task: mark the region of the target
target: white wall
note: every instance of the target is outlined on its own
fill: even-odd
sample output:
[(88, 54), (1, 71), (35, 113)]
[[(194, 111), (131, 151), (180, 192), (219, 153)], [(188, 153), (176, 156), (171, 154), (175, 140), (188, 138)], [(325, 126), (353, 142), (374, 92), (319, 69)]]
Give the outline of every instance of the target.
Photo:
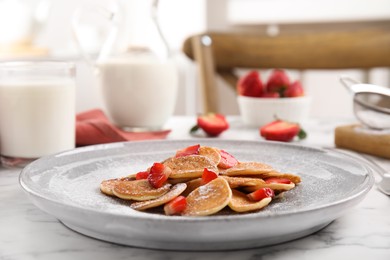
[(323, 22), (331, 23), (345, 21), (360, 21), (383, 20), (390, 18), (390, 1), (386, 0), (353, 0), (353, 2), (349, 0), (278, 0), (227, 0), (227, 13), (228, 21), (232, 24), (266, 24), (275, 23), (279, 24), (284, 23), (304, 23)]

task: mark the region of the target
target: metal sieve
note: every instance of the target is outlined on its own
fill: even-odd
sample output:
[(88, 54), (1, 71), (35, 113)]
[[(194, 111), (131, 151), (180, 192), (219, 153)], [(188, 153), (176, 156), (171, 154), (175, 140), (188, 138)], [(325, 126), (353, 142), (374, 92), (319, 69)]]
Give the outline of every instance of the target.
[(357, 119), (363, 124), (371, 128), (378, 129), (390, 129), (390, 88), (385, 87), (371, 84), (364, 84), (346, 76), (341, 76), (340, 79), (341, 82), (348, 90), (353, 96), (353, 105), (354, 113)]

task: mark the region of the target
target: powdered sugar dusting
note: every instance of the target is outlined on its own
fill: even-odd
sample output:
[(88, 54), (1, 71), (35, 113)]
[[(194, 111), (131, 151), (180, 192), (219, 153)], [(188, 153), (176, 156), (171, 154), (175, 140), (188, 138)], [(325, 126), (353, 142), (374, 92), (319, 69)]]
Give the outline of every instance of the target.
[[(83, 150), (58, 157), (41, 158), (25, 168), (20, 180), (31, 191), (48, 200), (52, 200), (65, 205), (111, 213), (148, 216), (149, 214), (132, 210), (129, 206), (129, 202), (103, 195), (99, 189), (100, 182), (107, 179), (122, 177), (147, 168), (155, 161), (161, 161), (172, 155), (177, 148), (192, 144), (191, 140), (187, 142), (164, 142), (158, 146), (133, 143), (125, 146), (119, 146), (113, 145), (102, 148), (91, 149), (87, 151)], [(315, 149), (259, 143), (202, 141), (211, 146), (217, 146), (230, 151), (241, 161), (263, 161), (280, 171), (296, 173), (302, 177), (302, 183), (284, 196), (282, 203), (273, 203), (257, 214), (264, 215), (309, 210), (319, 206), (337, 203), (354, 194), (367, 184), (367, 171), (357, 163), (334, 154)], [(212, 185), (203, 185), (199, 190), (199, 200), (209, 199), (210, 194), (214, 194)]]
[(195, 200), (206, 200), (210, 198), (210, 195), (212, 195), (214, 191), (212, 185), (203, 185), (198, 188), (198, 192), (199, 196), (195, 198), (197, 199)]

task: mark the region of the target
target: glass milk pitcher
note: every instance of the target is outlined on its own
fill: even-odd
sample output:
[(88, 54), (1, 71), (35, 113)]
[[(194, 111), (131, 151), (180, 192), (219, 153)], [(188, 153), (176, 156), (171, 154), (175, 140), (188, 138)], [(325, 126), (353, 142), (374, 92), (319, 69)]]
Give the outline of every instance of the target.
[[(158, 0), (152, 1), (127, 1), (127, 6), (121, 5), (122, 2), (110, 2), (109, 7), (84, 6), (75, 13), (73, 21), (73, 27), (77, 42), (85, 58), (96, 70), (105, 105), (105, 109), (111, 121), (117, 126), (129, 131), (156, 131), (161, 129), (173, 113), (175, 108), (178, 84), (178, 72), (169, 47), (160, 27), (158, 17)], [(88, 55), (83, 46), (83, 29), (82, 20), (87, 14), (100, 16), (100, 22), (106, 22), (96, 25), (97, 30), (102, 30), (106, 27), (106, 37), (95, 60)], [(129, 9), (129, 3), (133, 9), (125, 12), (126, 8)]]

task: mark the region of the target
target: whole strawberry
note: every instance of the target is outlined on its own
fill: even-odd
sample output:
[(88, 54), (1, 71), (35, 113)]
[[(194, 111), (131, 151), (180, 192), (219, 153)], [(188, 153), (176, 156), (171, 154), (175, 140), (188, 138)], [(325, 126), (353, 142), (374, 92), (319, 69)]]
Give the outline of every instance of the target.
[(274, 69), (267, 82), (266, 87), (266, 92), (271, 93), (279, 93), (280, 97), (284, 97), (285, 95), (285, 90), (289, 87), (290, 83), (289, 77), (287, 75), (284, 70), (276, 69)]
[(247, 74), (240, 78), (237, 84), (237, 91), (239, 95), (243, 96), (254, 97), (261, 97), (264, 91), (264, 87), (259, 74), (258, 71), (253, 70)]
[(284, 93), (285, 97), (297, 97), (304, 96), (304, 91), (301, 83), (298, 80), (290, 84), (290, 86), (286, 89)]
[(207, 135), (214, 137), (219, 135), (230, 127), (224, 115), (221, 114), (209, 113), (208, 114), (200, 116), (197, 117), (197, 124), (193, 127), (191, 128), (190, 133), (192, 133), (196, 132), (199, 128), (203, 130)]

